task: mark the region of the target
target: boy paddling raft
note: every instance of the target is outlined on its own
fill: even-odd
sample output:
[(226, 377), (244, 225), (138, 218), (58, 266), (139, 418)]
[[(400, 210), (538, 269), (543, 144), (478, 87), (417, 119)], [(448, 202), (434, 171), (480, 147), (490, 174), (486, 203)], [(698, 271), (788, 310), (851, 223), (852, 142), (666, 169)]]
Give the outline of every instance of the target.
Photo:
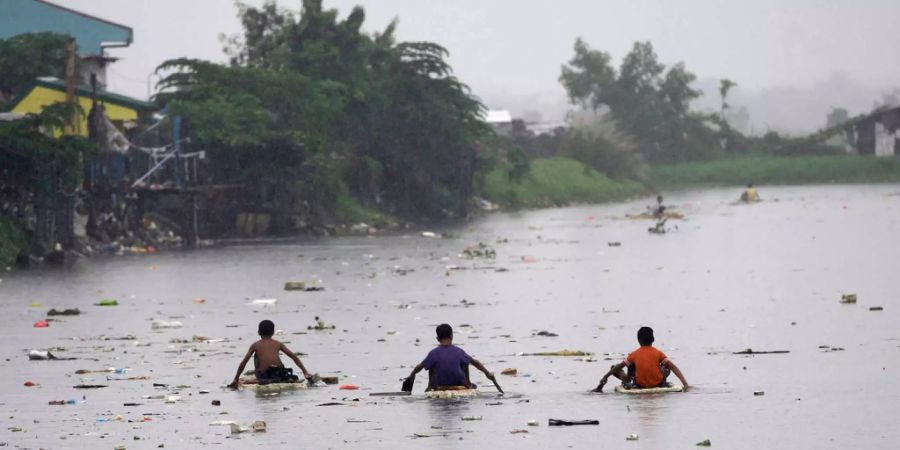
[(453, 340), (453, 331), (451, 326), (447, 324), (440, 324), (436, 329), (436, 335), (439, 345), (430, 351), (424, 360), (414, 368), (410, 374), (403, 382), (402, 391), (411, 393), (416, 376), (422, 369), (429, 370), (429, 382), (426, 391), (456, 390), (477, 388), (469, 379), (468, 365), (472, 365), (484, 373), (487, 378), (493, 382), (498, 391), (502, 394), (503, 392), (497, 382), (494, 374), (484, 367), (482, 363), (468, 355), (464, 350), (452, 344)]
[(254, 373), (259, 384), (282, 383), (297, 383), (299, 379), (290, 368), (286, 368), (280, 360), (279, 353), (283, 353), (293, 360), (300, 369), (308, 383), (312, 384), (316, 376), (309, 373), (302, 363), (298, 356), (282, 343), (272, 338), (275, 330), (274, 323), (269, 320), (264, 320), (259, 323), (258, 332), (260, 339), (252, 344), (239, 366), (233, 382), (228, 387), (237, 388), (240, 384), (240, 377), (251, 357), (253, 357), (255, 366)]
[[(689, 384), (680, 370), (663, 352), (652, 346), (655, 340), (652, 328), (648, 327), (641, 327), (636, 336), (641, 347), (629, 354), (625, 360), (611, 367), (609, 371), (601, 378), (598, 385), (592, 392), (601, 392), (610, 376), (614, 376), (622, 381), (622, 386), (626, 389), (642, 389), (671, 387), (666, 378), (673, 372), (683, 384), (682, 391), (688, 391)], [(627, 371), (622, 370), (627, 367)]]

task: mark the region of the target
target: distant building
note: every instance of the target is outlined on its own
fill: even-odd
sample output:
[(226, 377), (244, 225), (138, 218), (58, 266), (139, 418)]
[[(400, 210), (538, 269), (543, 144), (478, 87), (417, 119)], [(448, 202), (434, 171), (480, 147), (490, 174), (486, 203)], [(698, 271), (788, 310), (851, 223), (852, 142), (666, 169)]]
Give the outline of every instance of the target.
[(0, 13), (0, 38), (9, 38), (20, 34), (31, 33), (51, 32), (69, 36), (75, 39), (81, 61), (78, 77), (78, 84), (90, 84), (91, 73), (95, 75), (101, 88), (106, 86), (106, 66), (117, 59), (105, 55), (104, 49), (108, 48), (129, 46), (133, 40), (133, 30), (129, 27), (118, 24), (42, 0), (2, 0), (2, 13)]
[[(45, 106), (66, 101), (66, 87), (64, 81), (51, 77), (37, 78), (32, 87), (27, 90), (14, 101), (9, 109), (10, 113), (18, 114), (39, 113)], [(96, 99), (104, 105), (105, 113), (109, 119), (121, 127), (128, 122), (135, 124), (156, 110), (156, 106), (152, 103), (105, 91), (98, 90)], [(76, 87), (76, 101), (85, 112), (90, 112), (92, 105), (92, 91), (88, 86), (81, 85)], [(82, 136), (88, 137), (87, 113), (79, 116), (74, 125), (75, 133)]]
[(894, 156), (900, 153), (900, 107), (877, 111), (863, 117), (850, 122), (855, 139), (849, 139), (849, 142), (855, 142), (854, 148), (859, 155)]
[(484, 117), (485, 122), (499, 135), (508, 136), (512, 133), (513, 125), (513, 120), (509, 111), (505, 110), (487, 110)]

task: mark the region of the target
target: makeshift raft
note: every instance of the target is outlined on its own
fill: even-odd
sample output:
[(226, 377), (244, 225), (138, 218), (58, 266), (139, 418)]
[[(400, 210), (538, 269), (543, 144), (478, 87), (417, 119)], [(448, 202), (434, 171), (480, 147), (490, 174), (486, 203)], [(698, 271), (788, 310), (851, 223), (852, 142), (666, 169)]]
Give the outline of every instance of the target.
[(291, 382), (287, 383), (274, 383), (258, 384), (259, 383), (252, 384), (242, 384), (241, 387), (259, 392), (272, 392), (292, 390), (305, 390), (309, 388), (308, 384), (304, 382)]
[(255, 376), (249, 376), (241, 377), (240, 382), (240, 386), (246, 389), (253, 390), (260, 392), (269, 392), (293, 390), (304, 390), (309, 388), (309, 384), (303, 381), (293, 382), (283, 382), (259, 384)]
[(619, 393), (632, 395), (651, 394), (675, 392), (683, 392), (683, 387), (674, 385), (666, 387), (644, 388), (626, 388), (620, 385), (615, 387), (615, 392)]
[(428, 399), (443, 399), (466, 398), (478, 397), (479, 393), (476, 389), (460, 389), (456, 390), (434, 390), (425, 392), (425, 397)]

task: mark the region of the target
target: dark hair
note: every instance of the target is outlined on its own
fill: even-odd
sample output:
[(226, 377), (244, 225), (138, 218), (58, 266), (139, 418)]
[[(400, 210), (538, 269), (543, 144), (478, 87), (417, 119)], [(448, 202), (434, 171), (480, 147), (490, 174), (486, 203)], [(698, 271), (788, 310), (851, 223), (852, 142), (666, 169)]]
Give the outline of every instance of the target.
[(274, 333), (275, 330), (273, 321), (267, 320), (263, 320), (259, 323), (258, 330), (258, 335), (265, 337), (271, 337)]
[(438, 340), (450, 339), (453, 335), (453, 331), (450, 325), (445, 323), (440, 325), (436, 327), (436, 334)]
[(637, 333), (637, 338), (641, 346), (647, 346), (652, 345), (655, 339), (654, 338), (653, 329), (645, 326), (640, 328)]

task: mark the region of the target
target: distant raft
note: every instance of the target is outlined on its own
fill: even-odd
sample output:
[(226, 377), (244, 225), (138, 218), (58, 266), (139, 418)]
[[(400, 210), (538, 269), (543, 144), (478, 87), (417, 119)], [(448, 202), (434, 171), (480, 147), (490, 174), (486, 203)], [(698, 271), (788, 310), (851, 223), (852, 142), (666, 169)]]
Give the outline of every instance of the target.
[(460, 389), (456, 390), (434, 390), (425, 392), (425, 397), (429, 399), (443, 399), (466, 398), (479, 397), (479, 392), (475, 389)]
[(636, 214), (626, 214), (626, 218), (634, 220), (650, 220), (663, 218), (668, 219), (673, 219), (677, 220), (684, 219), (684, 214), (672, 211), (667, 211), (662, 214), (662, 217), (658, 217), (651, 212), (647, 212)]
[(626, 388), (620, 385), (615, 387), (615, 392), (620, 393), (632, 395), (651, 394), (665, 393), (674, 392), (682, 392), (684, 387), (674, 385), (666, 387), (646, 388)]

